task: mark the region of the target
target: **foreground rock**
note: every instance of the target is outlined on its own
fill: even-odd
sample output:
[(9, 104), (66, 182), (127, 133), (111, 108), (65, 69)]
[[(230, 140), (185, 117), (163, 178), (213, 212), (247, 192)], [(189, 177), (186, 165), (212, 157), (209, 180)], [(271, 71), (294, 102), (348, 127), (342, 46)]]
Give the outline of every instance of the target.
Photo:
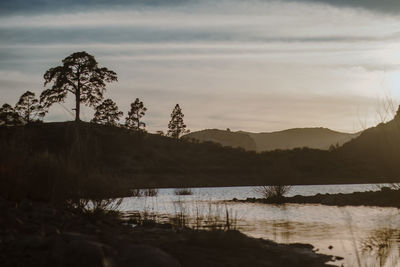
[(176, 230), (170, 225), (132, 226), (114, 215), (85, 215), (68, 210), (55, 208), (44, 203), (25, 201), (17, 203), (0, 199), (0, 266), (102, 266), (107, 267), (124, 266), (247, 266), (327, 266), (325, 262), (332, 261), (334, 257), (315, 253), (311, 245), (300, 244), (284, 245), (267, 240), (250, 238), (237, 231), (198, 231), (187, 229)]

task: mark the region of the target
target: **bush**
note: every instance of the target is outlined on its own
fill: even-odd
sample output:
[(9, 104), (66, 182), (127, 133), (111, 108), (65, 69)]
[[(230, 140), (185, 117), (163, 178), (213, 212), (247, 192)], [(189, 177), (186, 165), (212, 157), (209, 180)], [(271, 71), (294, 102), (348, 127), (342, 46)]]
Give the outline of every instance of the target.
[(158, 195), (158, 189), (152, 188), (148, 188), (150, 189), (145, 189), (144, 192), (144, 196), (149, 197), (153, 197)]
[(260, 186), (256, 188), (255, 187), (255, 192), (260, 195), (260, 196), (266, 200), (267, 200), (279, 203), (283, 200), (284, 195), (290, 191), (291, 187), (290, 185), (270, 185), (268, 186)]
[(72, 209), (79, 212), (83, 214), (90, 214), (97, 215), (114, 213), (118, 213), (118, 210), (122, 202), (123, 198), (103, 198), (99, 199), (95, 198), (96, 199), (70, 199), (65, 202), (67, 208)]
[(174, 192), (175, 194), (176, 195), (192, 195), (193, 193), (191, 189), (189, 188), (177, 188), (177, 190), (176, 188)]

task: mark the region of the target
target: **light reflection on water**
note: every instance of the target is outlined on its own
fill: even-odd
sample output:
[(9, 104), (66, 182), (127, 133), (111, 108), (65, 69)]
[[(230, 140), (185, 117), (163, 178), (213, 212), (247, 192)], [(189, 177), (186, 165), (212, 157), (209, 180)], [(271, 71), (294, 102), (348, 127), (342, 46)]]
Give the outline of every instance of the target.
[[(230, 218), (234, 217), (237, 221), (238, 229), (249, 236), (268, 239), (283, 243), (307, 243), (311, 244), (322, 253), (344, 257), (344, 260), (336, 262), (335, 264), (347, 266), (400, 266), (399, 256), (400, 228), (400, 213), (398, 209), (377, 207), (351, 206), (340, 207), (309, 204), (297, 204), (275, 205), (255, 203), (222, 202), (234, 198), (243, 199), (257, 196), (252, 187), (224, 187), (222, 188), (196, 188), (192, 189), (193, 194), (188, 196), (176, 196), (173, 189), (160, 189), (158, 197), (125, 198), (120, 209), (124, 211), (145, 211), (157, 214), (173, 216), (183, 212), (188, 216), (194, 218), (200, 214), (205, 217), (210, 214), (210, 208), (213, 214), (224, 214), (228, 209)], [(313, 186), (294, 186), (288, 195), (311, 195), (319, 193), (348, 193), (359, 191), (379, 190), (379, 186), (371, 184), (365, 185), (335, 185)]]

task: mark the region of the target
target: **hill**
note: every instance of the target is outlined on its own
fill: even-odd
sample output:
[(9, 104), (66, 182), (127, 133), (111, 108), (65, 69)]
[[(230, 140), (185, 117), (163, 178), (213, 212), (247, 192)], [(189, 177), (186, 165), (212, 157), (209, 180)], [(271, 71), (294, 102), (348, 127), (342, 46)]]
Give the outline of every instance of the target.
[(400, 178), (400, 116), (397, 116), (395, 119), (386, 123), (382, 123), (366, 130), (357, 138), (352, 140), (336, 150), (335, 153), (338, 153), (342, 156), (363, 159), (369, 166), (377, 171), (377, 176), (388, 178)]
[(357, 137), (359, 133), (352, 134), (339, 132), (324, 128), (297, 128), (274, 132), (257, 133), (245, 132), (241, 131), (235, 132), (212, 129), (195, 132), (186, 135), (186, 138), (194, 139), (202, 142), (207, 141), (215, 142), (225, 146), (236, 147), (240, 147), (246, 150), (253, 150), (259, 152), (276, 150), (277, 149), (289, 149), (305, 147), (316, 149), (328, 150), (333, 145), (342, 145), (352, 139)]
[(257, 147), (255, 142), (253, 138), (247, 133), (241, 132), (233, 132), (224, 130), (212, 129), (206, 129), (208, 130), (203, 130), (187, 134), (184, 138), (192, 139), (197, 140), (201, 142), (214, 142), (220, 144), (224, 146), (236, 148), (242, 148), (249, 151), (256, 151)]
[[(397, 178), (398, 167), (391, 172), (391, 176), (381, 174), (386, 172), (385, 167), (394, 165), (394, 159), (390, 165), (371, 164), (370, 160), (380, 145), (382, 138), (369, 135), (378, 130), (372, 129), (342, 148), (331, 152), (307, 148), (288, 150), (280, 150), (258, 153), (238, 148), (230, 148), (211, 142), (198, 143), (183, 139), (175, 139), (158, 135), (140, 132), (133, 132), (126, 129), (89, 123), (61, 122), (59, 123), (41, 123), (15, 127), (0, 127), (0, 193), (9, 196), (28, 196), (46, 199), (80, 193), (79, 197), (87, 195), (101, 197), (113, 195), (129, 195), (132, 188), (162, 187), (228, 186), (281, 184), (319, 184), (344, 183), (388, 182)], [(378, 142), (374, 148), (368, 148), (370, 138)], [(392, 143), (391, 155), (399, 155)], [(384, 144), (382, 150), (384, 152), (390, 144)], [(376, 128), (388, 127), (384, 125)]]

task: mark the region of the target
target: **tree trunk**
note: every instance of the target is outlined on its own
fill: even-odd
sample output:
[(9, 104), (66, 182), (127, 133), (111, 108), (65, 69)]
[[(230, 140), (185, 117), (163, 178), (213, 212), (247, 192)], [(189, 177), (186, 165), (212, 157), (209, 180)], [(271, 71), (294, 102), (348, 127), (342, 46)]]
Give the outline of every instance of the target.
[(78, 71), (78, 83), (75, 94), (76, 98), (75, 116), (75, 121), (78, 122), (80, 121), (80, 92), (81, 94), (80, 75)]
[(78, 90), (76, 90), (76, 95), (75, 93), (76, 99), (75, 116), (75, 121), (78, 122), (80, 121), (80, 89), (78, 84)]

